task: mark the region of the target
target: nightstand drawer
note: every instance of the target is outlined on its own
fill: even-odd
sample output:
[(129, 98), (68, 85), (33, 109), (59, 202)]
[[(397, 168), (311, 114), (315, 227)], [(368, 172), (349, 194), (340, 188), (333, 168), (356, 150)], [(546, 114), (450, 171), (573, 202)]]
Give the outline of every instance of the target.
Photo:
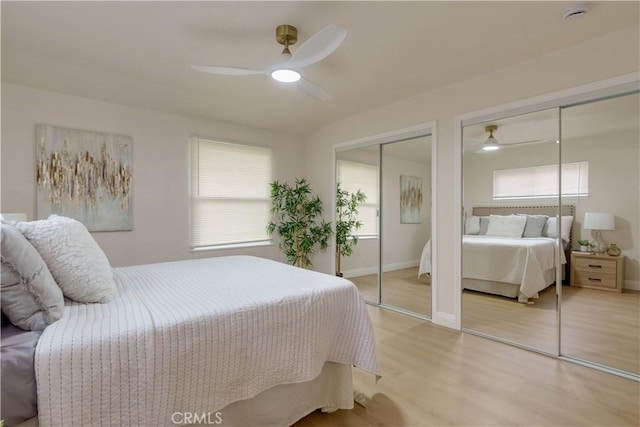
[(591, 259), (587, 256), (588, 257), (576, 257), (574, 260), (575, 263), (573, 267), (576, 271), (589, 272), (614, 275), (615, 277), (617, 266), (616, 260), (596, 259)]
[(607, 274), (598, 272), (575, 270), (573, 282), (575, 286), (585, 286), (603, 288), (612, 289), (616, 289), (617, 285), (616, 274), (614, 269), (612, 274)]

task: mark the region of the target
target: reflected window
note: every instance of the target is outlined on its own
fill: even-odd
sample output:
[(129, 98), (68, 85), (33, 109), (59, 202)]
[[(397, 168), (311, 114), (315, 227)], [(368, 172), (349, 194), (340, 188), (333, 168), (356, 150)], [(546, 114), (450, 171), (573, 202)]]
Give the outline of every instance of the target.
[(377, 208), (378, 204), (378, 166), (364, 163), (342, 160), (338, 160), (337, 165), (338, 181), (343, 189), (351, 193), (355, 193), (359, 190), (365, 194), (366, 198), (365, 202), (359, 205), (357, 219), (362, 222), (362, 226), (358, 230), (354, 230), (354, 235), (359, 237), (378, 236)]
[[(517, 199), (557, 198), (558, 194), (557, 186), (558, 178), (558, 165), (544, 165), (540, 166), (513, 169), (497, 170), (493, 171), (493, 200)], [(589, 161), (582, 161), (562, 164), (562, 197), (584, 197), (588, 196)]]

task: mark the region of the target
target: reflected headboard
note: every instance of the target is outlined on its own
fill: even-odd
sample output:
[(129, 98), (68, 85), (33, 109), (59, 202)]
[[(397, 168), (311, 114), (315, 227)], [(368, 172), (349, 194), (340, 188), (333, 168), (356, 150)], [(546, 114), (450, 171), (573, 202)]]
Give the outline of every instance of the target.
[[(482, 207), (473, 207), (472, 211), (472, 215), (477, 216), (502, 215), (518, 214), (539, 215), (546, 215), (552, 217), (557, 215), (558, 206), (547, 205), (543, 206), (504, 206)], [(576, 223), (575, 219), (575, 205), (562, 205), (560, 211), (560, 216), (573, 216), (572, 230)], [(571, 249), (573, 230), (570, 231), (570, 239), (567, 248)]]

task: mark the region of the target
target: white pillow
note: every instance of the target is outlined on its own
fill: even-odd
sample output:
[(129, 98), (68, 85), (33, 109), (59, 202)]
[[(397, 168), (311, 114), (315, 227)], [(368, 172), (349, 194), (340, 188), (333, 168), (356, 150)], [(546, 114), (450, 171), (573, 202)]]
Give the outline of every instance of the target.
[(63, 293), (67, 298), (80, 302), (90, 303), (99, 302), (106, 302), (116, 295), (116, 288), (110, 265), (106, 256), (83, 224), (74, 219), (55, 215), (51, 215), (48, 219), (36, 221), (18, 223), (17, 227), (38, 251), (44, 260)]
[[(561, 216), (561, 237), (564, 242), (567, 243), (569, 242), (572, 224), (573, 216)], [(557, 217), (549, 217), (546, 224), (543, 234), (546, 237), (557, 238)]]
[(470, 235), (476, 235), (480, 233), (480, 217), (476, 216), (472, 216), (468, 218), (467, 219), (465, 223), (465, 234)]
[(490, 215), (488, 228), (486, 234), (487, 236), (508, 237), (522, 237), (526, 222), (526, 216), (520, 215), (510, 215), (506, 216), (496, 215)]

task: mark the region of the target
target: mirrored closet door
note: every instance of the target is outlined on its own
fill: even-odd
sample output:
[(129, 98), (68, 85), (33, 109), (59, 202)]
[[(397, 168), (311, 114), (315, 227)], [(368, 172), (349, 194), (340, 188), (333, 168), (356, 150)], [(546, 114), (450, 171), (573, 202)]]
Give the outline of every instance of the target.
[(564, 250), (558, 250), (562, 245), (559, 227), (568, 235), (573, 217), (570, 207), (563, 208), (562, 217), (569, 217), (568, 222), (556, 221), (559, 210), (559, 110), (555, 108), (546, 110), (470, 124), (463, 125), (463, 206), (462, 279), (462, 325), (464, 329), (511, 343), (551, 354), (558, 354), (558, 322), (557, 289), (564, 275)]
[[(580, 167), (582, 181), (575, 184), (581, 193), (571, 198), (565, 197), (564, 202), (576, 205), (576, 220), (571, 257), (570, 286), (564, 286), (562, 295), (561, 354), (634, 374), (640, 376), (640, 190), (640, 128), (639, 94), (604, 99), (561, 109), (563, 175), (575, 174), (574, 169)], [(581, 253), (578, 242), (595, 244), (598, 238), (603, 244), (601, 248), (596, 245), (584, 247)], [(619, 251), (600, 252), (614, 243)]]
[(382, 201), (381, 205), (382, 265), (382, 303), (396, 308), (427, 317), (431, 317), (430, 246), (431, 229), (431, 135), (381, 145), (381, 189)]
[[(337, 194), (348, 198), (359, 191), (364, 195), (364, 200), (358, 204), (356, 218), (361, 224), (347, 239), (350, 250), (336, 258), (336, 269), (357, 286), (365, 301), (426, 318), (431, 318), (431, 254), (430, 250), (431, 230), (431, 168), (432, 138), (430, 134), (360, 147), (336, 150), (336, 180), (338, 187)], [(335, 206), (342, 206), (347, 203), (338, 199)], [(341, 214), (338, 213), (337, 226), (341, 225)]]
[(342, 202), (336, 199), (336, 206), (349, 204), (351, 196), (359, 192), (364, 196), (364, 200), (357, 205), (357, 214), (349, 216), (348, 207), (341, 208), (342, 214), (338, 213), (336, 221), (355, 221), (359, 222), (359, 227), (352, 226), (343, 239), (347, 241), (339, 246), (336, 253), (336, 273), (352, 281), (358, 288), (365, 301), (380, 304), (380, 253), (379, 212), (380, 208), (379, 199), (380, 195), (379, 184), (380, 146), (376, 145), (342, 150), (336, 152), (336, 169), (337, 195), (342, 194)]

